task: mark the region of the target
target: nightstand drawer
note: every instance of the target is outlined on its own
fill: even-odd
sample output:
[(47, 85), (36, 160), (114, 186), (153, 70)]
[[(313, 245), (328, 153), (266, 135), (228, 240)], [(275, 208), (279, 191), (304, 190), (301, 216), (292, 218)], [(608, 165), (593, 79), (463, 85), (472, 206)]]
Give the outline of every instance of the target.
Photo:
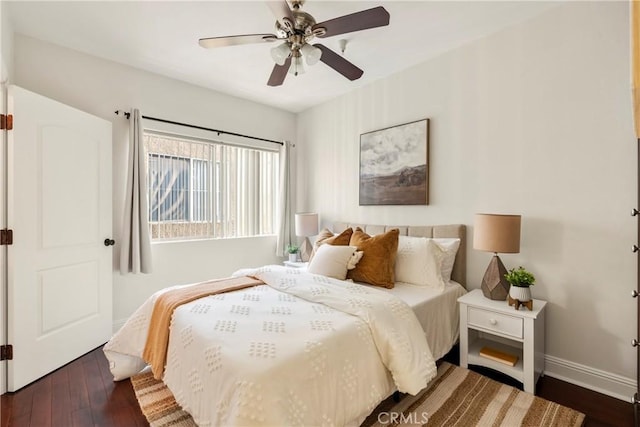
[(480, 309), (473, 307), (468, 307), (468, 326), (475, 326), (489, 331), (493, 331), (521, 339), (523, 338), (523, 319)]

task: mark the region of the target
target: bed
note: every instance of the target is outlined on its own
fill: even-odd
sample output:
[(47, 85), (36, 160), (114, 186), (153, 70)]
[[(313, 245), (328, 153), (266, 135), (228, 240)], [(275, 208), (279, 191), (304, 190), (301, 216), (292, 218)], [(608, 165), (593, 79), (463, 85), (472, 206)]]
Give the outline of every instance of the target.
[[(235, 275), (256, 277), (261, 283), (237, 291), (213, 295), (183, 304), (175, 310), (171, 322), (163, 380), (180, 404), (200, 426), (225, 425), (359, 425), (378, 404), (396, 390), (413, 394), (419, 392), (435, 374), (435, 360), (446, 354), (457, 340), (459, 331), (456, 299), (465, 292), (465, 227), (461, 225), (398, 227), (356, 225), (371, 235), (382, 234), (396, 227), (403, 236), (461, 239), (451, 274), (451, 281), (441, 290), (431, 290), (400, 282), (392, 289), (384, 289), (313, 274), (303, 269), (268, 266), (240, 271)], [(153, 295), (131, 317), (104, 348), (115, 380), (127, 378), (145, 368), (146, 364), (142, 359), (155, 301), (168, 290), (162, 290)], [(351, 228), (351, 224), (338, 223), (333, 226), (335, 231)]]

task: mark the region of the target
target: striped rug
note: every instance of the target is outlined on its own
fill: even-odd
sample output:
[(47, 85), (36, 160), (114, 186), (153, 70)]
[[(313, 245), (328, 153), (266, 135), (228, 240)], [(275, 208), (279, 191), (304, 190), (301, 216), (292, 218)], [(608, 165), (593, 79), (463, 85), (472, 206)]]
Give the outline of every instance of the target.
[(152, 372), (150, 370), (130, 378), (141, 409), (151, 427), (195, 427), (197, 426), (190, 414), (183, 410), (177, 403), (173, 395), (163, 382), (155, 379)]
[[(578, 427), (582, 425), (585, 417), (582, 413), (513, 388), (466, 369), (442, 361), (438, 369), (438, 374), (425, 391), (416, 396), (404, 395), (397, 404), (390, 398), (381, 403), (364, 422), (361, 426), (372, 427), (407, 425), (426, 425), (430, 427), (448, 426), (511, 427), (519, 426), (542, 427)], [(132, 377), (131, 381), (142, 410), (152, 427), (192, 427), (196, 426), (189, 414), (182, 410), (164, 384), (154, 379), (151, 372)]]

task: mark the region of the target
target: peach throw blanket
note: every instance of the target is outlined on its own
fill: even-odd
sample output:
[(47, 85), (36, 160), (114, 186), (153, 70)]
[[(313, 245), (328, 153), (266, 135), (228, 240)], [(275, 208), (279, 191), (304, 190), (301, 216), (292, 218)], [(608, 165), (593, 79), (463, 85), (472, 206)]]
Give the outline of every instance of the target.
[(262, 284), (265, 282), (247, 276), (216, 280), (204, 282), (183, 288), (172, 290), (162, 294), (158, 297), (154, 305), (148, 333), (142, 358), (151, 365), (155, 380), (161, 380), (163, 376), (167, 353), (170, 325), (174, 310), (181, 305), (203, 297), (220, 293), (229, 292)]

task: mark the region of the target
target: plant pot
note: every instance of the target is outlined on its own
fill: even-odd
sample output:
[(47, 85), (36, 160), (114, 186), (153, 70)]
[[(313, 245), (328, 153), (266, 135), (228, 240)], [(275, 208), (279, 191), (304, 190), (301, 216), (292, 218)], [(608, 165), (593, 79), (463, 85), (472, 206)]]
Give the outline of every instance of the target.
[(296, 262), (297, 260), (297, 253), (291, 253), (287, 256), (289, 256), (289, 261), (292, 262)]
[(532, 299), (531, 292), (529, 287), (520, 287), (512, 285), (509, 290), (509, 294), (512, 299), (522, 302), (530, 301)]

